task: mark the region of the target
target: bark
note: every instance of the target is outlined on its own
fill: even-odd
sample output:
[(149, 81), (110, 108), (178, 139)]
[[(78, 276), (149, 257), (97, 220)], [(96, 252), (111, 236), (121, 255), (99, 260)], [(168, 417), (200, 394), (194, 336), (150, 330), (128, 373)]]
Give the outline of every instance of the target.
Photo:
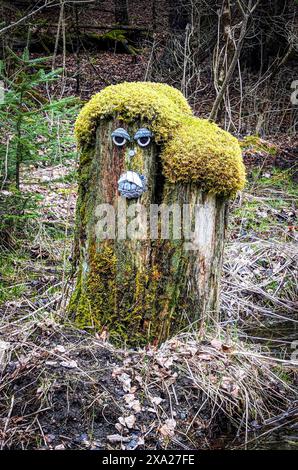
[[(194, 226), (195, 215), (198, 222), (193, 234), (189, 237), (182, 232), (182, 239), (173, 239), (174, 224), (171, 218), (169, 240), (162, 236), (160, 230), (157, 239), (149, 230), (145, 239), (119, 239), (124, 229), (124, 223), (116, 224), (117, 239), (100, 240), (96, 234), (100, 203), (110, 203), (116, 209), (119, 203), (117, 182), (125, 167), (124, 152), (114, 147), (111, 142), (110, 133), (117, 127), (125, 127), (125, 123), (104, 121), (98, 129), (95, 148), (87, 155), (81, 157), (79, 199), (77, 208), (76, 257), (78, 268), (78, 280), (69, 308), (79, 327), (92, 327), (109, 332), (112, 340), (126, 343), (131, 346), (149, 343), (157, 344), (191, 324), (200, 327), (211, 319), (218, 320), (218, 298), (225, 228), (227, 217), (227, 205), (225, 200), (216, 196), (202, 193), (196, 184), (171, 184), (164, 179), (161, 172), (160, 149), (153, 142), (148, 149), (142, 151), (142, 172), (148, 179), (148, 189), (138, 200), (146, 210), (148, 218), (138, 221), (145, 228), (149, 218), (151, 204), (177, 204), (182, 213), (183, 205), (189, 204), (193, 211), (191, 218)], [(137, 201), (120, 198), (120, 204), (126, 204), (127, 211)], [(137, 123), (129, 132), (130, 136), (145, 124)]]
[(114, 3), (115, 19), (116, 23), (127, 25), (129, 24), (128, 5), (128, 1), (126, 0), (115, 0)]

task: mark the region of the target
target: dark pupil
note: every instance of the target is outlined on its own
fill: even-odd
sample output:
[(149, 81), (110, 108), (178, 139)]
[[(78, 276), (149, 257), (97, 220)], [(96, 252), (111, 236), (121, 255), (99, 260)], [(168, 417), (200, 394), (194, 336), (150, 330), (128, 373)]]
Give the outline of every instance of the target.
[(124, 137), (120, 136), (115, 136), (115, 142), (119, 144), (122, 144), (124, 140)]
[(147, 136), (143, 136), (145, 137), (140, 137), (140, 143), (144, 145), (145, 144), (149, 141), (149, 137)]

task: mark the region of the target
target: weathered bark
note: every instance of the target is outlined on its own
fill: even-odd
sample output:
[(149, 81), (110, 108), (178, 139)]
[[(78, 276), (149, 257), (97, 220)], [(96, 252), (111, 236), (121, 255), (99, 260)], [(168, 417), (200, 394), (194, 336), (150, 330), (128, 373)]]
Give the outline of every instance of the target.
[(128, 4), (128, 0), (115, 0), (114, 3), (115, 19), (116, 23), (129, 25)]
[[(156, 344), (193, 323), (199, 326), (210, 317), (217, 320), (218, 308), (218, 296), (226, 218), (226, 201), (220, 197), (202, 193), (196, 184), (171, 184), (164, 179), (161, 172), (160, 150), (154, 142), (147, 148), (142, 149), (136, 163), (140, 172), (147, 177), (148, 188), (138, 200), (147, 213), (147, 217), (139, 220), (139, 226), (144, 228), (144, 239), (124, 239), (124, 222), (116, 217), (116, 239), (104, 239), (98, 237), (98, 225), (101, 204), (110, 204), (116, 209), (124, 205), (128, 212), (136, 200), (127, 200), (118, 196), (117, 181), (125, 169), (125, 150), (113, 146), (110, 135), (115, 128), (126, 126), (122, 122), (103, 121), (97, 129), (95, 148), (82, 153), (80, 169), (80, 190), (77, 214), (76, 255), (78, 266), (78, 276), (77, 285), (70, 304), (70, 310), (80, 326), (107, 329), (112, 339), (125, 341), (130, 345), (150, 343)], [(150, 230), (148, 221), (152, 204), (159, 205), (163, 203), (167, 206), (175, 204), (180, 208), (183, 222), (183, 205), (190, 210), (191, 217), (195, 231), (189, 237), (182, 228), (182, 239), (172, 237), (179, 224), (174, 225), (172, 218), (169, 227), (169, 238), (159, 230), (158, 238)], [(127, 131), (132, 135), (145, 123), (137, 123)], [(127, 216), (127, 224), (132, 220)]]

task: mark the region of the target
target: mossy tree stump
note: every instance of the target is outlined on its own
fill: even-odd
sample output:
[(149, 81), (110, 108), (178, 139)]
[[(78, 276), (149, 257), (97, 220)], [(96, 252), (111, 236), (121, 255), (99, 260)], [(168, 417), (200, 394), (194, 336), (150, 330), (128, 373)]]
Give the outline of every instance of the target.
[(239, 146), (235, 139), (215, 125), (194, 117), (186, 101), (178, 91), (166, 85), (147, 83), (127, 83), (107, 88), (93, 98), (82, 110), (76, 124), (76, 133), (81, 150), (75, 248), (75, 257), (78, 270), (77, 283), (69, 307), (72, 316), (81, 327), (107, 330), (112, 340), (134, 346), (149, 343), (156, 344), (191, 324), (199, 325), (209, 317), (218, 318), (218, 298), (228, 200), (244, 183), (244, 173)]

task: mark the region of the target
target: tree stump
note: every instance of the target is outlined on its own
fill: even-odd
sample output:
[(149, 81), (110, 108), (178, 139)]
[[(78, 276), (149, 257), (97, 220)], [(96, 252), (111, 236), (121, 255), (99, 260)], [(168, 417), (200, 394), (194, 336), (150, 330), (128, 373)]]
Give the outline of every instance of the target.
[[(211, 317), (216, 320), (218, 313), (218, 300), (228, 200), (244, 183), (244, 174), (239, 146), (234, 138), (214, 125), (193, 117), (190, 109), (181, 94), (167, 85), (144, 83), (131, 83), (108, 87), (96, 96), (83, 108), (76, 124), (76, 133), (81, 151), (79, 174), (79, 196), (77, 206), (75, 257), (78, 273), (76, 286), (69, 307), (72, 316), (80, 327), (107, 331), (112, 340), (134, 346), (150, 343), (157, 344), (184, 328), (200, 325)], [(215, 133), (216, 141), (212, 147), (206, 135), (203, 141), (198, 128), (189, 141), (187, 133), (198, 120), (203, 126), (203, 133), (206, 129)], [(180, 169), (175, 157), (184, 162), (185, 168)], [(227, 175), (225, 182), (217, 180)], [(230, 145), (223, 154), (224, 145)]]

